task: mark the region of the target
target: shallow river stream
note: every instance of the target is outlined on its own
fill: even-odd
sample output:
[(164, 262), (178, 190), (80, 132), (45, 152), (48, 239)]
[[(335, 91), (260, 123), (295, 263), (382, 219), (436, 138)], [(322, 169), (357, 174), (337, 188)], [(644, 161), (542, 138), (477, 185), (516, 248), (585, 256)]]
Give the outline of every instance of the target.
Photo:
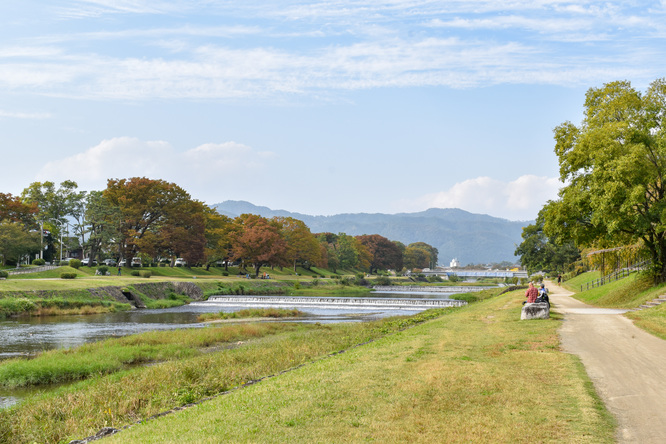
[[(148, 331), (184, 328), (200, 328), (205, 325), (197, 322), (197, 316), (203, 313), (241, 310), (248, 306), (228, 306), (206, 301), (169, 309), (153, 310), (147, 309), (96, 315), (83, 315), (12, 319), (0, 321), (0, 359), (33, 355), (41, 351), (64, 348), (70, 348), (111, 337), (122, 336)], [(397, 315), (410, 315), (420, 312), (424, 308), (406, 309), (392, 309), (372, 307), (353, 307), (339, 308), (296, 307), (310, 315), (299, 322), (355, 322)], [(0, 408), (13, 404), (35, 389), (22, 390), (7, 390), (0, 388)], [(447, 299), (449, 294), (404, 294), (374, 293), (372, 297), (383, 298), (404, 298)]]

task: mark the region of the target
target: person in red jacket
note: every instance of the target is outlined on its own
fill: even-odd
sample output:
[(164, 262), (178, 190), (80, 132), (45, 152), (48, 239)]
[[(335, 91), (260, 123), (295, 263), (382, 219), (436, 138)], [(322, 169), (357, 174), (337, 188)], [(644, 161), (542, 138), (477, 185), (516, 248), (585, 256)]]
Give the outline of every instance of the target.
[(527, 299), (526, 303), (534, 303), (536, 300), (538, 296), (538, 289), (534, 286), (532, 282), (529, 283), (529, 288), (526, 290), (525, 295)]

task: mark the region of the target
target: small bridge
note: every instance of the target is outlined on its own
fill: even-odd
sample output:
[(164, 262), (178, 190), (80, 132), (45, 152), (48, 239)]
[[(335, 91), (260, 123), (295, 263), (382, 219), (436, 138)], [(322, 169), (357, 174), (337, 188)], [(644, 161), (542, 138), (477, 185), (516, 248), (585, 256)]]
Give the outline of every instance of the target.
[(260, 306), (273, 305), (314, 307), (341, 308), (353, 307), (364, 308), (403, 309), (416, 308), (455, 307), (467, 305), (467, 301), (462, 301), (450, 299), (433, 299), (377, 298), (344, 298), (322, 297), (297, 297), (275, 296), (246, 296), (221, 295), (209, 297), (208, 302), (224, 305), (235, 306)]

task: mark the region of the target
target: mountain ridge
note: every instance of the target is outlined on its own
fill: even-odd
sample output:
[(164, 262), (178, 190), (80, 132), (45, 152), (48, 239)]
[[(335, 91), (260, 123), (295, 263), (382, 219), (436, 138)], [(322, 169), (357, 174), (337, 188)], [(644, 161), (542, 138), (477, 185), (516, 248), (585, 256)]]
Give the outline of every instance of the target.
[(461, 209), (453, 208), (448, 209), (432, 208), (420, 212), (391, 214), (379, 213), (344, 213), (327, 216), (315, 216), (281, 210), (273, 210), (264, 206), (258, 206), (246, 201), (234, 201), (228, 200), (211, 206), (221, 213), (233, 218), (245, 213), (256, 214), (265, 217), (292, 217), (303, 221), (313, 233), (327, 232), (344, 233), (349, 235), (378, 234), (395, 241), (399, 241), (407, 245), (414, 242), (425, 242), (438, 249), (440, 264), (447, 264), (452, 258), (457, 258), (461, 264), (515, 261), (514, 250), (521, 241), (522, 228), (534, 221), (512, 221), (483, 214), (471, 213)]

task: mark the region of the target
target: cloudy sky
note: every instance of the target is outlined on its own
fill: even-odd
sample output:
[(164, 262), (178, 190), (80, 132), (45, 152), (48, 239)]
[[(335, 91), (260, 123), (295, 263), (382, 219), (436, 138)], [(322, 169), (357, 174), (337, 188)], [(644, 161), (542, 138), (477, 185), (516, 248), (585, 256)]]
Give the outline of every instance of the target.
[(81, 190), (104, 189), (107, 179), (143, 176), (177, 183), (197, 199), (213, 204), (226, 200), (244, 200), (274, 208), (316, 215), (358, 212), (394, 213), (453, 207), (514, 220), (532, 220), (544, 203), (555, 197), (559, 184), (552, 129), (563, 121), (581, 122), (585, 90), (616, 80), (628, 80), (642, 91), (654, 79), (666, 76), (666, 5), (665, 1), (502, 0), (321, 0), (23, 0), (0, 2), (0, 192), (18, 194), (33, 181), (76, 180)]

